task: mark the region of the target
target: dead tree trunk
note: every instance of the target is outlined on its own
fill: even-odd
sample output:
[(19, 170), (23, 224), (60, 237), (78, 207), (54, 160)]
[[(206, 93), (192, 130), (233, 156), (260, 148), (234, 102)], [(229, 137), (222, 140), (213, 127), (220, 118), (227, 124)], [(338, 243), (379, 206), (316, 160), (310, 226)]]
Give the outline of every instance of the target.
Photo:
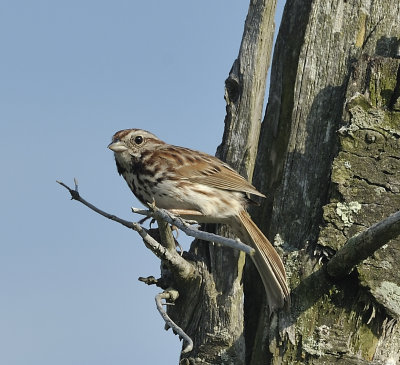
[[(243, 293), (241, 282), (245, 255), (218, 246), (195, 242), (186, 258), (197, 263), (197, 270), (202, 274), (188, 287), (187, 282), (174, 282), (181, 296), (169, 313), (195, 342), (192, 352), (182, 355), (181, 364), (197, 363), (212, 364), (322, 363), (362, 364), (371, 361), (399, 361), (400, 331), (397, 321), (400, 311), (399, 251), (392, 242), (378, 251), (343, 280), (335, 281), (327, 274), (326, 263), (349, 238), (397, 210), (400, 206), (399, 187), (399, 100), (400, 81), (399, 61), (395, 59), (400, 20), (399, 4), (394, 5), (388, 1), (329, 2), (297, 0), (287, 2), (275, 51), (267, 110), (262, 126), (253, 182), (268, 197), (267, 202), (253, 212), (264, 231), (279, 244), (284, 255), (292, 289), (292, 307), (288, 313), (267, 315), (263, 288), (251, 264), (246, 268)], [(229, 162), (244, 175), (251, 178), (256, 154), (261, 112), (273, 25), (274, 2), (255, 1), (250, 4), (241, 50), (226, 82), (227, 117), (223, 142), (218, 150), (218, 155)]]
[(298, 363), (329, 364), (333, 363), (356, 364), (385, 361), (393, 364), (399, 361), (400, 343), (400, 328), (397, 323), (400, 312), (400, 253), (394, 242), (390, 242), (340, 281), (335, 280), (326, 268), (330, 259), (349, 238), (400, 208), (399, 184), (400, 176), (399, 142), (400, 130), (399, 104), (400, 84), (399, 61), (395, 59), (400, 31), (400, 8), (389, 1), (331, 1), (289, 0), (286, 6), (274, 54), (269, 100), (261, 131), (257, 157), (257, 145), (273, 24), (274, 2), (259, 1), (251, 2), (239, 55), (226, 82), (227, 113), (223, 141), (216, 154), (251, 179), (255, 158), (256, 164), (253, 182), (268, 197), (266, 203), (253, 212), (269, 238), (274, 238), (284, 256), (292, 290), (292, 305), (289, 312), (268, 315), (263, 287), (251, 263), (244, 268), (244, 255), (220, 246), (195, 242), (186, 258), (196, 263), (199, 276), (191, 283), (175, 281), (174, 287), (181, 293), (175, 307), (168, 309), (171, 315), (194, 341), (193, 351), (181, 356), (181, 364), (293, 364)]
[(325, 263), (352, 236), (399, 209), (400, 205), (400, 103), (400, 63), (397, 58), (400, 32), (400, 4), (389, 1), (325, 1), (289, 0), (286, 5), (273, 59), (271, 86), (266, 115), (263, 122), (253, 183), (268, 197), (267, 202), (256, 212), (259, 224), (283, 246), (292, 292), (292, 307), (290, 313), (281, 313), (270, 320), (264, 316), (264, 308), (250, 303), (253, 318), (264, 319), (249, 345), (246, 337), (247, 350), (253, 349), (248, 359), (249, 364), (274, 363), (342, 364), (387, 363), (394, 364), (400, 361), (400, 328), (396, 321), (400, 315), (400, 239), (391, 242), (357, 267), (352, 273), (340, 281), (331, 281), (325, 271)]

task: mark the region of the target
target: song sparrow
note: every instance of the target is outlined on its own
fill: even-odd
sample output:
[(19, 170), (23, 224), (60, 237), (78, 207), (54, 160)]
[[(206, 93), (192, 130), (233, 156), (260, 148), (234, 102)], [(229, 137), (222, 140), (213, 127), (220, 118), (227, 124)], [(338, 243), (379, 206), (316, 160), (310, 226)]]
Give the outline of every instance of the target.
[(289, 291), (286, 281), (286, 273), (281, 259), (271, 244), (251, 219), (246, 210), (246, 206), (249, 200), (248, 194), (264, 197), (255, 187), (225, 163), (213, 156), (186, 148), (170, 145), (162, 141), (151, 133), (138, 129), (119, 130), (112, 138), (112, 142), (108, 147), (114, 152), (118, 173), (123, 176), (135, 196), (144, 204), (155, 201), (157, 207), (167, 209), (185, 218), (194, 219), (202, 223), (224, 223), (229, 225), (241, 240), (255, 249), (255, 253), (252, 257), (264, 284), (267, 296), (267, 300), (271, 311), (282, 306), (289, 301)]

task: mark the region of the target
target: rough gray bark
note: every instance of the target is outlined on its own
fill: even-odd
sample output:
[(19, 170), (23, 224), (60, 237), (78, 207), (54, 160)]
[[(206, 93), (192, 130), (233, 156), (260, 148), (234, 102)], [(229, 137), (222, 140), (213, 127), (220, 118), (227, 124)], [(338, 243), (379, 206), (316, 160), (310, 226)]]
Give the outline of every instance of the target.
[[(282, 313), (271, 320), (265, 317), (252, 346), (256, 350), (248, 360), (249, 364), (272, 363), (346, 364), (383, 363), (398, 363), (400, 351), (400, 330), (397, 320), (400, 314), (399, 239), (379, 250), (342, 281), (334, 283), (327, 277), (323, 263), (352, 236), (399, 209), (400, 204), (399, 185), (400, 178), (399, 139), (400, 134), (399, 99), (400, 78), (399, 60), (394, 59), (400, 32), (400, 3), (390, 1), (329, 1), (289, 0), (286, 5), (273, 59), (269, 100), (261, 131), (259, 148), (253, 182), (269, 199), (257, 212), (258, 223), (286, 249), (286, 265), (292, 290), (292, 307), (290, 313)], [(259, 308), (256, 318), (263, 318), (263, 308)]]
[(371, 256), (374, 255), (376, 251), (386, 245), (390, 240), (395, 239), (400, 235), (400, 210), (395, 213), (372, 225), (372, 226), (350, 238), (329, 261), (326, 267), (328, 275), (333, 278), (343, 279), (350, 274), (353, 269)]

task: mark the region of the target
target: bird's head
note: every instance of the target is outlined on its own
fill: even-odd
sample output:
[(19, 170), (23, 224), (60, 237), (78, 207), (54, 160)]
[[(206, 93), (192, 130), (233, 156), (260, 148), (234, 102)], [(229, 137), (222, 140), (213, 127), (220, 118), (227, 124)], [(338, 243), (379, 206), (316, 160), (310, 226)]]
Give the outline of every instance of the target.
[(139, 159), (144, 151), (151, 149), (156, 149), (157, 145), (164, 144), (164, 143), (151, 133), (147, 131), (139, 129), (125, 129), (127, 130), (122, 130), (115, 133), (112, 138), (112, 142), (108, 146), (109, 149), (113, 151), (117, 159), (124, 159), (129, 160), (133, 157)]

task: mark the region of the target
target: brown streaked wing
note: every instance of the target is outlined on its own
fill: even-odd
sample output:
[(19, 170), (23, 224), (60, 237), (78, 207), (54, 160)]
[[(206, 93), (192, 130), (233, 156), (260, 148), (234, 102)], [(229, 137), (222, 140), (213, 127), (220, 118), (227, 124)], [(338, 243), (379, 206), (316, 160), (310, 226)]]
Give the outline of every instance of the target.
[[(177, 168), (177, 173), (192, 182), (194, 182), (225, 190), (239, 191), (256, 195), (263, 197), (265, 197), (265, 195), (257, 191), (255, 187), (234, 170), (215, 157), (207, 155), (202, 155), (203, 159), (188, 163), (188, 162)], [(200, 152), (194, 151), (194, 152), (198, 153)]]

